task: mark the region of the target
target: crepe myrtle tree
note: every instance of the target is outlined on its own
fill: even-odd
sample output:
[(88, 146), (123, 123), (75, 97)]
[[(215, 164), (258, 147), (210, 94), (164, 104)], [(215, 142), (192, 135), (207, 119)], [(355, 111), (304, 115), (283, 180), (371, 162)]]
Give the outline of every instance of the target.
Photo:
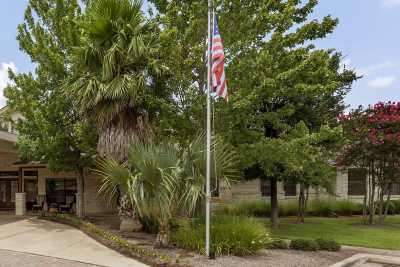
[(374, 217), (377, 212), (379, 216), (379, 222), (383, 223), (389, 208), (393, 185), (400, 182), (400, 103), (392, 102), (384, 103), (380, 102), (372, 106), (365, 108), (360, 107), (349, 112), (348, 114), (340, 116), (340, 120), (343, 126), (347, 140), (345, 147), (338, 161), (339, 164), (350, 167), (357, 167), (366, 170), (366, 187), (364, 199), (364, 220), (370, 224), (374, 223)]

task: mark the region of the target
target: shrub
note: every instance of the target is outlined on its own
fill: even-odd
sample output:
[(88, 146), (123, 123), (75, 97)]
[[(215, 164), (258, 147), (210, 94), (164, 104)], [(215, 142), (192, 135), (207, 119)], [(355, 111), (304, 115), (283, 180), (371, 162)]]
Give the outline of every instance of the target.
[(339, 243), (338, 243), (334, 240), (329, 239), (325, 239), (319, 238), (321, 239), (317, 239), (314, 241), (318, 244), (318, 248), (321, 250), (334, 251), (339, 251), (341, 247)]
[[(260, 222), (253, 218), (225, 216), (214, 216), (212, 222), (211, 234), (212, 238), (212, 250), (218, 255), (235, 255), (239, 256), (252, 255), (260, 249), (267, 247), (271, 240), (265, 226)], [(197, 219), (192, 221), (184, 220), (180, 221), (180, 225), (179, 228), (173, 231), (171, 237), (171, 241), (177, 246), (182, 248), (194, 250), (203, 253), (205, 244), (205, 227), (204, 222)]]
[(394, 200), (392, 201), (394, 208), (394, 214), (400, 214), (400, 200)]
[[(396, 201), (391, 201), (389, 202), (388, 213), (390, 215), (395, 215), (397, 212), (397, 208), (395, 202)], [(383, 204), (384, 210), (385, 210), (387, 203), (387, 201), (384, 201)], [(379, 212), (377, 208), (377, 213)], [(378, 204), (379, 206), (379, 203)]]
[[(307, 214), (314, 216), (322, 216), (326, 217), (331, 216), (341, 216), (362, 215), (362, 204), (349, 201), (350, 200), (331, 200), (327, 199), (325, 200), (311, 200), (308, 205)], [(238, 201), (227, 205), (219, 206), (216, 210), (216, 214), (222, 215), (241, 216), (268, 217), (270, 214), (271, 209), (270, 204), (267, 200), (254, 200), (252, 201)], [(280, 203), (279, 208), (279, 213), (281, 217), (290, 216), (296, 216), (297, 214), (298, 205), (297, 201), (285, 201)], [(389, 215), (396, 211), (396, 213), (400, 214), (400, 200), (395, 204), (393, 200)]]
[(336, 214), (335, 212), (334, 205), (332, 201), (322, 200), (313, 200), (315, 201), (311, 201), (309, 207), (309, 213), (315, 216), (322, 216), (326, 217), (335, 215)]
[(280, 216), (296, 216), (298, 212), (298, 202), (296, 201), (285, 201), (279, 205), (279, 212)]
[(335, 201), (334, 204), (334, 209), (336, 214), (343, 216), (347, 216), (358, 215), (362, 214), (362, 210), (363, 206), (362, 204), (353, 202), (346, 200), (342, 200), (338, 201)]
[(254, 200), (252, 201), (237, 201), (230, 204), (221, 206), (217, 208), (216, 213), (221, 215), (242, 216), (248, 216), (263, 217), (270, 216), (270, 204), (265, 200)]
[(315, 240), (301, 239), (295, 239), (290, 242), (290, 248), (296, 250), (310, 251), (314, 251), (318, 250), (319, 247), (317, 242)]
[(314, 200), (310, 202), (309, 209), (308, 213), (314, 216), (322, 216), (326, 217), (331, 216), (350, 216), (358, 214), (362, 214), (362, 204), (349, 201), (350, 200), (330, 200)]
[(288, 249), (288, 245), (286, 241), (280, 239), (277, 239), (272, 241), (267, 245), (268, 250), (269, 249)]

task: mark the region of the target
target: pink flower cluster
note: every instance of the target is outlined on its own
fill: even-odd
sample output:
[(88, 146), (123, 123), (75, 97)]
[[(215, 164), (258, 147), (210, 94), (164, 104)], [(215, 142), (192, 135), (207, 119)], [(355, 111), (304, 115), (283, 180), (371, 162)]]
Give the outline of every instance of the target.
[(337, 118), (343, 123), (350, 123), (355, 122), (355, 124), (350, 124), (352, 128), (351, 129), (352, 134), (357, 135), (361, 138), (374, 145), (393, 144), (400, 144), (400, 102), (388, 102), (386, 103), (380, 102), (373, 106), (369, 106), (366, 110), (358, 110), (358, 112), (352, 112), (346, 115), (344, 114)]

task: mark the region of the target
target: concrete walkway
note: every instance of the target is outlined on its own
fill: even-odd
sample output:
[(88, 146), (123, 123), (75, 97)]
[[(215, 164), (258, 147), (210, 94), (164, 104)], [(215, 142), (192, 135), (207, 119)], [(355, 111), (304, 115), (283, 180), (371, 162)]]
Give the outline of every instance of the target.
[(79, 230), (68, 226), (38, 219), (34, 217), (30, 218), (18, 219), (14, 216), (14, 220), (0, 215), (0, 249), (33, 254), (74, 261), (110, 267), (143, 267), (147, 265), (122, 255), (106, 247), (89, 237)]

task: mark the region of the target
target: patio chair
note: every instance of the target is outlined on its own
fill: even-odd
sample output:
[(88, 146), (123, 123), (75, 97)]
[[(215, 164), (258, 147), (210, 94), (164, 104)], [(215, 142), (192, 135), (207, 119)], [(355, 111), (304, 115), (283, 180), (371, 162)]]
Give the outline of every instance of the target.
[(32, 206), (32, 212), (36, 212), (43, 211), (43, 207), (45, 200), (45, 196), (43, 195), (38, 195), (36, 198), (36, 199), (33, 205)]

